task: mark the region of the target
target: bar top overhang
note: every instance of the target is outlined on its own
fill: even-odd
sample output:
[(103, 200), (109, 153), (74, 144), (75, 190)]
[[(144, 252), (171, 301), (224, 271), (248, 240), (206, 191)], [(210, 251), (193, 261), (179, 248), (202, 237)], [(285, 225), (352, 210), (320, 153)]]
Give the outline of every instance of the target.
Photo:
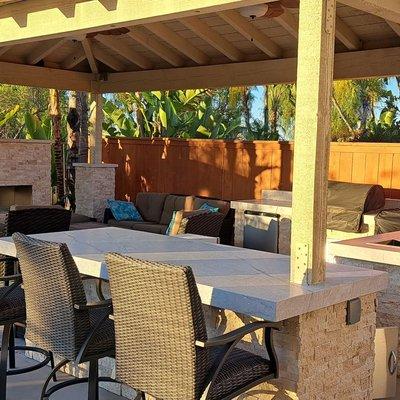
[[(102, 228), (90, 230), (33, 235), (39, 238), (67, 244), (81, 273), (107, 280), (108, 276), (103, 255), (108, 252), (118, 252), (138, 258), (159, 261), (179, 265), (188, 265), (193, 268), (202, 300), (205, 304), (272, 321), (280, 321), (318, 309), (327, 307), (347, 300), (383, 290), (387, 287), (388, 281), (387, 273), (382, 272), (328, 263), (326, 283), (311, 286), (289, 283), (290, 258), (287, 256), (215, 244), (117, 228)], [(0, 253), (15, 257), (15, 248), (11, 238), (1, 238), (0, 243)]]

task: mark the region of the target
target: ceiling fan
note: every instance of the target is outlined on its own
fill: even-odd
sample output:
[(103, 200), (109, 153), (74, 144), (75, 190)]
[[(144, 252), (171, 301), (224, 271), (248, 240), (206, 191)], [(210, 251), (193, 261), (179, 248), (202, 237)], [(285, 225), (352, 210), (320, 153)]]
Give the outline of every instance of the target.
[(278, 17), (283, 14), (286, 8), (299, 8), (299, 0), (278, 0), (278, 1), (247, 7), (240, 10), (241, 15), (245, 17), (249, 18), (253, 20), (260, 18), (274, 18)]

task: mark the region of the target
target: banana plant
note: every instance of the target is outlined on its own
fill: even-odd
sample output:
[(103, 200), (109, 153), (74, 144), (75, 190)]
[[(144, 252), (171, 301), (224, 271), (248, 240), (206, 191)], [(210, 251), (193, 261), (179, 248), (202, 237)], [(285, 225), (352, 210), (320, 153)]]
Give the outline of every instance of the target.
[(14, 118), (15, 118), (17, 114), (20, 110), (20, 105), (17, 105), (7, 112), (3, 114), (0, 114), (0, 128), (5, 125)]

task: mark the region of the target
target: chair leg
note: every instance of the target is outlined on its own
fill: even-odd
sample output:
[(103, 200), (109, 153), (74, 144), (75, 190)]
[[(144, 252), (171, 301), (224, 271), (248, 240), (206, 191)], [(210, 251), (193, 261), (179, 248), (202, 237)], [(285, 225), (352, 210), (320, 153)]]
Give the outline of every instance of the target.
[[(54, 370), (55, 366), (54, 356), (52, 352), (49, 352), (50, 360), (50, 365), (52, 370)], [(55, 373), (53, 376), (53, 382), (57, 382), (57, 377)]]
[(12, 324), (4, 325), (3, 333), (1, 349), (0, 358), (0, 399), (6, 399), (7, 379), (8, 357), (8, 350), (11, 332), (12, 328)]
[(16, 368), (15, 351), (15, 329), (13, 324), (11, 327), (10, 333), (9, 348), (9, 367), (10, 369), (14, 369)]
[(89, 372), (88, 393), (88, 400), (99, 400), (99, 395), (98, 374), (98, 360), (91, 360), (89, 364)]
[(42, 388), (42, 390), (40, 400), (44, 400), (48, 398), (46, 395), (47, 389), (49, 384), (52, 379), (54, 380), (54, 378), (58, 370), (59, 370), (69, 362), (68, 360), (63, 360), (53, 368), (53, 369), (47, 378)]

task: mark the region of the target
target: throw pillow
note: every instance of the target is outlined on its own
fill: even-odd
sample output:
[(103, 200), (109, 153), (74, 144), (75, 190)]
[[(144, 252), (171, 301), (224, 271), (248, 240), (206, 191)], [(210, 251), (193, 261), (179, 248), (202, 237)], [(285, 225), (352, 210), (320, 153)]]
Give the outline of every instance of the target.
[(208, 211), (203, 210), (187, 211), (181, 210), (179, 211), (174, 211), (172, 218), (166, 232), (166, 235), (172, 236), (186, 233), (185, 232), (187, 223), (190, 217), (195, 215), (208, 213)]
[(143, 219), (133, 203), (128, 202), (124, 201), (111, 200), (107, 200), (108, 207), (109, 207), (116, 221), (143, 221)]
[(219, 208), (218, 207), (214, 207), (207, 203), (203, 203), (199, 209), (199, 210), (203, 210), (213, 213), (219, 212)]

